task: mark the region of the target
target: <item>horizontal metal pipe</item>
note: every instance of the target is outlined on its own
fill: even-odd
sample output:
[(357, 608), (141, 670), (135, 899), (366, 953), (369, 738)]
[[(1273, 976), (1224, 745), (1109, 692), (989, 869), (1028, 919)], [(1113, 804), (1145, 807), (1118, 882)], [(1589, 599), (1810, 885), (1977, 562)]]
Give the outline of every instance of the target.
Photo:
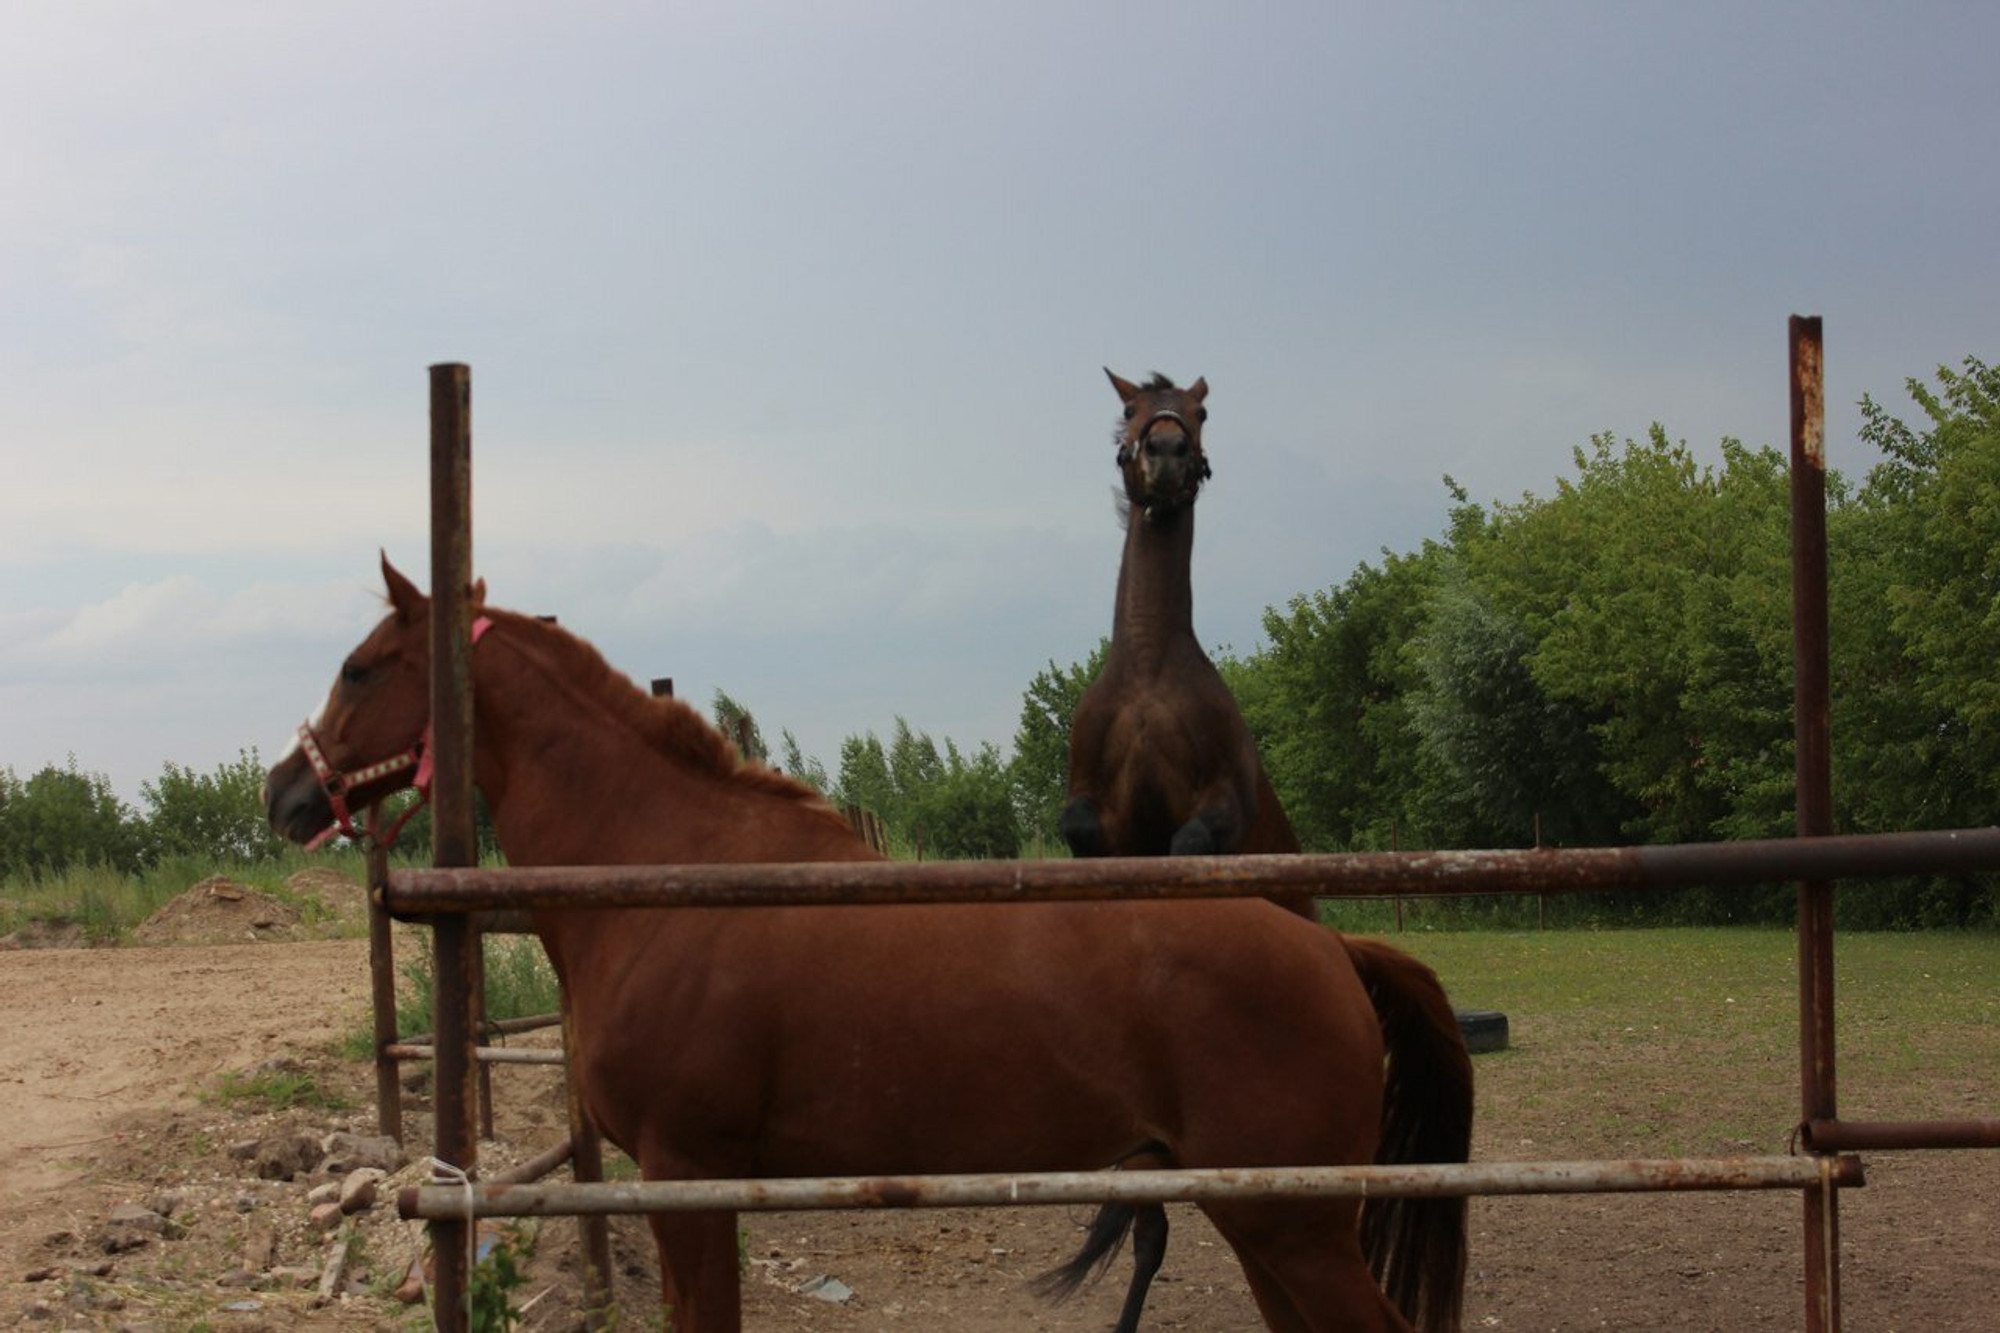
[(573, 1139), (566, 1137), (536, 1156), (490, 1177), (486, 1183), (498, 1185), (524, 1184), (538, 1181), (570, 1160), (573, 1150)]
[[(550, 1014), (499, 1020), (487, 1020), (479, 1025), (480, 1035), (515, 1034), (560, 1026), (562, 1021), (561, 1013)], [(412, 1045), (434, 1045), (434, 1035), (427, 1033), (405, 1035), (401, 1039), (402, 1043)]]
[(489, 1020), (482, 1025), (482, 1032), (490, 1034), (515, 1034), (558, 1027), (563, 1023), (560, 1012), (497, 1020)]
[(809, 863), (394, 870), (390, 874), (384, 902), (397, 915), (515, 909), (1008, 902), (1134, 898), (1215, 898), (1310, 893), (1326, 897), (1532, 893), (1708, 886), (2000, 871), (2000, 827), (1962, 830), (1616, 848), (1495, 850), (1027, 861)]
[(1777, 1189), (1865, 1183), (1859, 1158), (1745, 1157), (1741, 1158), (1185, 1170), (1150, 1170), (851, 1178), (627, 1182), (618, 1184), (425, 1186), (399, 1191), (398, 1210), (404, 1218), (523, 1216), (647, 1213), (704, 1210), (777, 1211), (885, 1207), (1015, 1206), (1267, 1197), (1289, 1199)]
[(1815, 1119), (1805, 1126), (1805, 1141), (1812, 1150), (1821, 1152), (2000, 1148), (2000, 1119), (1877, 1122)]
[[(562, 1050), (479, 1046), (473, 1049), (476, 1061), (491, 1064), (556, 1065), (564, 1063), (566, 1057)], [(383, 1054), (395, 1059), (416, 1061), (436, 1059), (436, 1050), (433, 1045), (408, 1042), (400, 1042), (383, 1047)]]

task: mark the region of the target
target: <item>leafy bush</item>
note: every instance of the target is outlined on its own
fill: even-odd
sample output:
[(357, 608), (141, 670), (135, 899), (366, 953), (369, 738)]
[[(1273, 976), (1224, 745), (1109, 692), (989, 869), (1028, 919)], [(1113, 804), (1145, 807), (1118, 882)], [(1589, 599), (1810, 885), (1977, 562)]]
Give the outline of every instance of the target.
[(240, 751), (236, 762), (218, 765), (213, 774), (204, 774), (168, 761), (158, 781), (141, 785), (149, 813), (146, 820), (150, 856), (197, 855), (220, 861), (249, 862), (276, 856), (286, 844), (269, 828), (261, 797), (265, 768), (255, 749)]
[(50, 764), (23, 781), (10, 769), (0, 770), (0, 876), (55, 874), (74, 866), (102, 866), (130, 873), (147, 860), (147, 831), (135, 812), (117, 797), (105, 775), (80, 771), (73, 754), (62, 769)]

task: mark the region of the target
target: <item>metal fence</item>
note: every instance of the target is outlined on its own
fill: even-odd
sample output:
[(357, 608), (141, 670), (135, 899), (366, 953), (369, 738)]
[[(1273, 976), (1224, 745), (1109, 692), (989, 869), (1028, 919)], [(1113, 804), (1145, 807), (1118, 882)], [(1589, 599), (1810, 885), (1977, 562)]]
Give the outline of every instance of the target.
[[(1702, 1189), (1794, 1189), (1801, 1193), (1807, 1329), (1839, 1328), (1839, 1190), (1863, 1182), (1860, 1160), (1839, 1154), (1866, 1149), (2000, 1146), (2000, 1120), (1850, 1123), (1836, 1114), (1831, 885), (1835, 879), (2000, 871), (2000, 828), (1834, 838), (1831, 827), (1826, 599), (1825, 473), (1819, 320), (1794, 317), (1791, 324), (1793, 567), (1798, 838), (1739, 843), (1566, 850), (1425, 852), (1044, 862), (476, 869), (471, 802), (469, 369), (459, 364), (432, 367), (432, 534), (435, 869), (389, 873), (382, 897), (389, 911), (432, 921), (437, 969), (437, 1157), (471, 1170), (475, 1162), (473, 979), (478, 971), (475, 912), (683, 905), (745, 907), (774, 903), (1011, 902), (1075, 899), (1254, 896), (1309, 888), (1323, 897), (1564, 892), (1799, 882), (1801, 1156), (1628, 1162), (1551, 1162), (1239, 1171), (1150, 1171), (848, 1179), (433, 1186), (404, 1191), (404, 1215), (431, 1219), (436, 1259), (435, 1315), (439, 1328), (463, 1328), (467, 1230), (475, 1216), (1072, 1202), (1346, 1194), (1499, 1194)], [(603, 1280), (601, 1255), (587, 1264)]]

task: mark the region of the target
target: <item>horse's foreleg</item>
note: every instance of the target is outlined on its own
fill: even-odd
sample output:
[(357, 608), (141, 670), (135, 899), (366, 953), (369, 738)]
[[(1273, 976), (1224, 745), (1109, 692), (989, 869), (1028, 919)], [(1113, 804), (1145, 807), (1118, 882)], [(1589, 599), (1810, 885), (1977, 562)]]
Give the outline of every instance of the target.
[(1075, 857), (1083, 858), (1102, 855), (1105, 843), (1104, 832), (1099, 812), (1094, 801), (1085, 795), (1070, 799), (1063, 812), (1059, 824), (1059, 831)]
[(1244, 823), (1240, 812), (1234, 806), (1211, 806), (1199, 812), (1175, 831), (1168, 850), (1173, 855), (1227, 855), (1236, 853), (1242, 846)]
[(733, 1211), (652, 1215), (648, 1218), (659, 1250), (666, 1327), (676, 1333), (739, 1333), (741, 1324), (741, 1299), (738, 1261), (737, 1216)]

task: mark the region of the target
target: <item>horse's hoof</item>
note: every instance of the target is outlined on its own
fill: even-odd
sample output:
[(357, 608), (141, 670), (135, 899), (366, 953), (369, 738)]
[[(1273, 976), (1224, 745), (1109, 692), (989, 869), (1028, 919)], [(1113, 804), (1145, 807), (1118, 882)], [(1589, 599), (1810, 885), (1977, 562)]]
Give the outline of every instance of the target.
[(1059, 831), (1074, 857), (1089, 857), (1101, 854), (1103, 843), (1103, 829), (1096, 811), (1088, 801), (1080, 798), (1066, 806), (1059, 822)]

